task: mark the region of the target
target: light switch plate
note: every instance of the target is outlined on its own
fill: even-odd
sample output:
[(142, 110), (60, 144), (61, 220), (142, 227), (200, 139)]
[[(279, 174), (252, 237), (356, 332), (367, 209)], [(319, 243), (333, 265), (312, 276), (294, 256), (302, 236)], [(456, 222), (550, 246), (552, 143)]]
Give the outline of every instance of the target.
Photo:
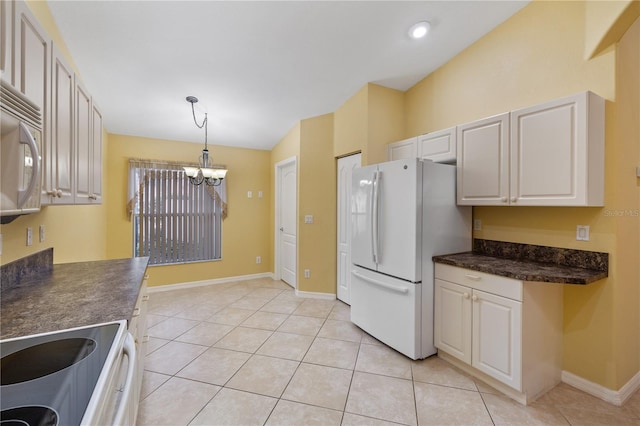
[(482, 230), (482, 223), (481, 219), (474, 219), (473, 222), (473, 230), (478, 231)]
[(581, 241), (589, 241), (589, 226), (587, 225), (577, 225), (576, 234), (576, 240)]

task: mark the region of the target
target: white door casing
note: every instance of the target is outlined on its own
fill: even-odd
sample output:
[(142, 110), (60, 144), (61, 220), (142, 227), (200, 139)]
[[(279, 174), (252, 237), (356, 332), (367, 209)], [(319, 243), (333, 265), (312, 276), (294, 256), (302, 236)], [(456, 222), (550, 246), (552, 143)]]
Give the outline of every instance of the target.
[(293, 157), (276, 164), (276, 225), (275, 229), (276, 257), (275, 269), (276, 279), (281, 279), (294, 288), (297, 288), (297, 165), (297, 159)]
[(351, 212), (352, 202), (351, 198), (352, 190), (351, 184), (352, 172), (354, 168), (360, 167), (361, 163), (361, 153), (350, 155), (350, 156), (339, 158), (337, 165), (337, 264), (337, 298), (345, 303), (350, 304), (351, 273)]

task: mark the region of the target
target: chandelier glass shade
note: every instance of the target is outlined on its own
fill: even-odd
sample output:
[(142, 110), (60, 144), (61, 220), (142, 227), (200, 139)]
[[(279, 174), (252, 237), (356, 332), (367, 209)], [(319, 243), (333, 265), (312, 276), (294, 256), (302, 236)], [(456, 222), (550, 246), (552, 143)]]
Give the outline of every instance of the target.
[(215, 168), (210, 167), (208, 145), (208, 118), (206, 112), (202, 124), (198, 124), (195, 114), (194, 104), (199, 100), (193, 96), (189, 96), (185, 99), (191, 103), (193, 119), (197, 127), (205, 129), (205, 145), (198, 163), (199, 163), (199, 167), (183, 167), (185, 173), (188, 177), (190, 182), (195, 185), (200, 185), (204, 183), (209, 186), (218, 186), (226, 176), (227, 169)]

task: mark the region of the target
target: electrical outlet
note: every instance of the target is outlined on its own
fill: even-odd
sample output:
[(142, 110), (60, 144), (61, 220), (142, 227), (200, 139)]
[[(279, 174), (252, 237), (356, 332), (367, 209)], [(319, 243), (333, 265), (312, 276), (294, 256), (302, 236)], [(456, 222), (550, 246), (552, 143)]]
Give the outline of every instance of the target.
[(304, 277), (306, 278), (310, 278), (310, 271), (309, 269), (305, 269), (304, 272)]
[(258, 191), (258, 198), (263, 198), (263, 191)]
[(27, 246), (31, 246), (33, 242), (32, 228), (30, 227), (28, 227), (26, 233), (26, 244)]
[(257, 256), (256, 259), (256, 264), (261, 264), (261, 256)]
[(474, 219), (473, 222), (473, 230), (478, 231), (482, 230), (482, 223), (481, 219)]
[(305, 215), (304, 218), (304, 223), (307, 224), (312, 224), (314, 219), (313, 220), (313, 215)]
[(247, 198), (252, 198), (253, 196), (253, 195), (252, 191), (248, 191), (247, 194)]
[(587, 225), (577, 225), (576, 234), (576, 240), (581, 241), (589, 241), (589, 226)]
[(45, 227), (44, 225), (40, 225), (39, 228), (39, 242), (44, 242), (45, 240)]

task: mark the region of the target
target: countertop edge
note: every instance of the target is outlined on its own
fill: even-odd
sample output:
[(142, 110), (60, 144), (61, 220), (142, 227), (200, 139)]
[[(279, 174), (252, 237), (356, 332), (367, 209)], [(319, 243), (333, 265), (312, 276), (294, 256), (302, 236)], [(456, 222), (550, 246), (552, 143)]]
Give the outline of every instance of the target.
[[(472, 252), (463, 252), (444, 255), (433, 256), (432, 260), (436, 263), (444, 264), (519, 280), (531, 282), (541, 282), (580, 285), (586, 285), (608, 277), (608, 272), (583, 268), (572, 267), (528, 261), (500, 258)], [(501, 264), (501, 268), (495, 264)], [(521, 269), (520, 272), (514, 269)]]

